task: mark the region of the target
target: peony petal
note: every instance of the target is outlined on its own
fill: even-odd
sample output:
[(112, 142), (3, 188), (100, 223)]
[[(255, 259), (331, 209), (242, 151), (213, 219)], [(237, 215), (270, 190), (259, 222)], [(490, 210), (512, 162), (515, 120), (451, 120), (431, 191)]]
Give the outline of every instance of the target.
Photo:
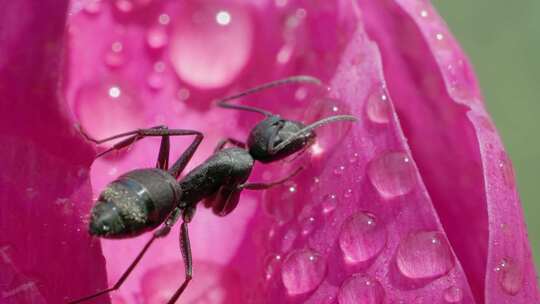
[(90, 208), (90, 186), (88, 178), (89, 166), (92, 159), (92, 150), (83, 141), (71, 121), (70, 115), (58, 91), (63, 50), (65, 22), (68, 2), (55, 0), (35, 1), (22, 0), (2, 2), (0, 16), (0, 108), (2, 113), (0, 139), (1, 186), (0, 197), (0, 269), (0, 303), (61, 303), (86, 291), (101, 288), (106, 285), (104, 264), (99, 245), (91, 242), (83, 221)]
[[(308, 74), (321, 78), (332, 87), (330, 93), (304, 86), (290, 86), (251, 96), (245, 100), (293, 119), (309, 122), (338, 113), (352, 113), (361, 119), (356, 124), (336, 123), (318, 130), (319, 141), (297, 161), (257, 168), (252, 180), (278, 179), (302, 163), (308, 167), (294, 181), (261, 193), (243, 193), (240, 207), (231, 215), (221, 220), (200, 207), (190, 229), (195, 263), (195, 279), (183, 298), (190, 303), (237, 303), (239, 298), (251, 303), (358, 303), (422, 303), (442, 301), (468, 303), (530, 303), (538, 299), (533, 267), (510, 164), (482, 103), (478, 88), (466, 59), (430, 5), (422, 1), (347, 1), (325, 2), (283, 1), (183, 1), (117, 0), (108, 2), (83, 1), (70, 19), (70, 66), (67, 76), (67, 100), (82, 128), (97, 138), (136, 128), (165, 124), (171, 127), (196, 129), (205, 132), (206, 137), (188, 169), (205, 160), (220, 137), (231, 136), (242, 139), (259, 117), (255, 115), (211, 108), (210, 100), (238, 89), (293, 74)], [(182, 278), (169, 268), (182, 272), (176, 236), (155, 244), (112, 301), (150, 303), (170, 296)], [(119, 155), (96, 160), (90, 173), (95, 194), (118, 175), (134, 168), (154, 166), (159, 141), (146, 139)], [(148, 236), (131, 240), (103, 241), (110, 284), (120, 276)], [(189, 139), (174, 140), (172, 155), (179, 155)]]

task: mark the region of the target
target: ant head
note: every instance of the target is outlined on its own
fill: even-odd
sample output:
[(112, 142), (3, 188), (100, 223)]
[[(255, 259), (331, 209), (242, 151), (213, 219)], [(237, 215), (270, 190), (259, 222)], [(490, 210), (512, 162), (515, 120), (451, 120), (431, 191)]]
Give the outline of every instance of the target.
[(248, 139), (248, 146), (250, 154), (254, 159), (264, 163), (267, 163), (282, 159), (303, 149), (313, 143), (316, 137), (315, 131), (311, 130), (303, 132), (298, 132), (307, 127), (301, 122), (283, 119), (278, 116), (272, 115), (263, 120), (252, 129)]

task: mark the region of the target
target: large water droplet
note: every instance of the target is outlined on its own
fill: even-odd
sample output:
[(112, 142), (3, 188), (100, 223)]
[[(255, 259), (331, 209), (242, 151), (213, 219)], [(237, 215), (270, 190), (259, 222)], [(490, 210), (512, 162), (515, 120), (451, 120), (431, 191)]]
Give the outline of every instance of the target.
[(304, 249), (291, 252), (284, 261), (282, 269), (282, 281), (289, 295), (295, 295), (304, 294), (313, 290), (319, 285), (324, 278), (326, 273), (326, 262), (323, 257), (313, 250), (309, 249)]
[(386, 243), (387, 235), (386, 228), (371, 214), (363, 212), (358, 212), (350, 217), (343, 225), (339, 237), (339, 245), (346, 261), (349, 263), (356, 263), (368, 261), (381, 252)]
[(445, 301), (449, 303), (459, 303), (462, 301), (463, 297), (463, 292), (461, 288), (454, 286), (452, 286), (444, 290), (443, 296)]
[(238, 75), (246, 65), (251, 54), (253, 35), (253, 26), (250, 14), (246, 6), (223, 5), (219, 6), (207, 3), (201, 4), (197, 3), (194, 7), (190, 7), (174, 22), (170, 42), (171, 48), (170, 57), (173, 67), (180, 78), (192, 85), (202, 88), (217, 88), (230, 84)]
[(271, 188), (263, 193), (263, 210), (277, 221), (281, 223), (289, 221), (297, 214), (300, 204), (297, 203), (300, 198), (297, 194), (297, 189), (295, 184), (288, 183)]
[(416, 182), (415, 169), (409, 156), (403, 152), (387, 152), (372, 160), (369, 164), (367, 173), (370, 180), (373, 185), (384, 198), (391, 198), (406, 194), (412, 190)]
[(93, 84), (82, 86), (77, 93), (74, 106), (74, 111), (81, 125), (88, 134), (93, 137), (99, 139), (124, 132), (139, 128), (144, 126), (144, 118), (141, 109), (141, 104), (134, 96), (125, 85), (120, 85), (114, 82)]
[(338, 298), (339, 304), (379, 304), (383, 303), (385, 296), (384, 288), (382, 286), (379, 281), (366, 275), (356, 274), (344, 282), (339, 291)]
[(511, 259), (509, 258), (505, 258), (499, 263), (495, 270), (498, 274), (498, 280), (503, 290), (507, 293), (511, 295), (515, 295), (521, 290), (523, 283), (523, 272), (520, 266)]
[(382, 124), (384, 123), (388, 123), (390, 118), (391, 112), (390, 102), (387, 94), (385, 90), (381, 88), (377, 88), (370, 94), (366, 102), (366, 113), (368, 118), (373, 122)]
[(454, 259), (447, 242), (442, 233), (435, 231), (421, 231), (410, 234), (402, 240), (399, 246), (396, 257), (396, 261), (399, 271), (406, 277), (412, 279), (425, 279), (438, 277), (448, 272), (454, 265)]

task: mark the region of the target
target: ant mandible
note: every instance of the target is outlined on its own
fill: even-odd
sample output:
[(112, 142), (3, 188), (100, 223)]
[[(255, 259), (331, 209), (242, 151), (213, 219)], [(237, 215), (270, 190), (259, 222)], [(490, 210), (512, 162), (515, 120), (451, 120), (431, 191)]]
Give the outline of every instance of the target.
[[(195, 168), (179, 181), (177, 179), (185, 168), (203, 139), (203, 133), (194, 130), (172, 129), (162, 126), (146, 129), (140, 129), (97, 140), (91, 138), (82, 132), (87, 139), (98, 144), (121, 138), (125, 138), (108, 149), (100, 153), (96, 157), (124, 148), (145, 137), (161, 137), (161, 141), (156, 168), (138, 169), (127, 172), (106, 186), (92, 210), (89, 231), (91, 235), (106, 238), (124, 238), (133, 237), (161, 226), (151, 237), (127, 269), (113, 286), (85, 297), (69, 302), (71, 304), (79, 303), (118, 289), (126, 279), (156, 239), (166, 236), (178, 219), (182, 218), (180, 237), (180, 245), (185, 267), (185, 280), (168, 302), (174, 304), (192, 279), (192, 261), (188, 229), (188, 224), (192, 219), (198, 202), (204, 200), (204, 206), (210, 209), (219, 216), (225, 216), (234, 210), (238, 203), (241, 191), (245, 189), (262, 190), (281, 184), (293, 177), (301, 171), (301, 166), (288, 176), (276, 181), (265, 183), (247, 183), (255, 160), (265, 163), (277, 161), (309, 147), (316, 138), (315, 129), (323, 125), (339, 121), (356, 121), (356, 117), (349, 115), (339, 115), (327, 117), (306, 126), (301, 122), (284, 119), (270, 112), (254, 107), (230, 104), (226, 102), (266, 89), (292, 83), (306, 83), (321, 85), (319, 80), (310, 76), (293, 76), (264, 84), (217, 101), (221, 107), (258, 113), (266, 117), (251, 130), (246, 144), (231, 138), (221, 140), (210, 157), (200, 165)], [(173, 165), (169, 169), (169, 160), (170, 136), (187, 136), (196, 136), (193, 141)], [(228, 142), (235, 147), (224, 148)]]

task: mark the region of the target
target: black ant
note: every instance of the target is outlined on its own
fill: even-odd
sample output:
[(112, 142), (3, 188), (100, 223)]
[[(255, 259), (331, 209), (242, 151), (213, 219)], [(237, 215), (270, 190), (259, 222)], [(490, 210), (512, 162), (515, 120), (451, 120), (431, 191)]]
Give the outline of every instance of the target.
[[(188, 224), (192, 219), (198, 202), (204, 199), (204, 206), (211, 209), (216, 215), (225, 216), (234, 210), (238, 203), (241, 191), (245, 189), (262, 190), (281, 184), (293, 177), (301, 171), (302, 167), (282, 179), (267, 183), (247, 183), (255, 160), (265, 163), (273, 162), (305, 149), (314, 142), (316, 135), (313, 130), (326, 124), (338, 121), (357, 121), (353, 115), (338, 115), (325, 118), (306, 126), (300, 122), (284, 119), (267, 111), (249, 106), (228, 104), (228, 101), (269, 88), (290, 83), (301, 83), (322, 84), (318, 79), (308, 76), (294, 76), (264, 84), (231, 96), (218, 100), (217, 104), (222, 107), (253, 112), (262, 114), (266, 117), (252, 129), (246, 144), (231, 138), (225, 139), (219, 142), (213, 154), (204, 162), (192, 170), (178, 182), (177, 179), (192, 157), (203, 138), (203, 134), (193, 130), (172, 129), (162, 126), (146, 129), (140, 129), (120, 134), (101, 140), (95, 140), (83, 133), (86, 138), (95, 143), (99, 144), (116, 139), (127, 137), (96, 156), (96, 158), (114, 150), (124, 148), (145, 137), (155, 136), (162, 137), (156, 168), (138, 169), (128, 172), (109, 184), (101, 194), (92, 210), (89, 231), (91, 235), (107, 238), (124, 238), (136, 236), (162, 225), (153, 235), (114, 286), (68, 303), (79, 303), (118, 289), (126, 279), (154, 241), (167, 235), (180, 217), (182, 218), (180, 241), (185, 268), (185, 280), (168, 302), (174, 304), (192, 279), (192, 261), (188, 231)], [(195, 139), (169, 169), (169, 136), (195, 135)], [(225, 148), (227, 142), (235, 147)]]

